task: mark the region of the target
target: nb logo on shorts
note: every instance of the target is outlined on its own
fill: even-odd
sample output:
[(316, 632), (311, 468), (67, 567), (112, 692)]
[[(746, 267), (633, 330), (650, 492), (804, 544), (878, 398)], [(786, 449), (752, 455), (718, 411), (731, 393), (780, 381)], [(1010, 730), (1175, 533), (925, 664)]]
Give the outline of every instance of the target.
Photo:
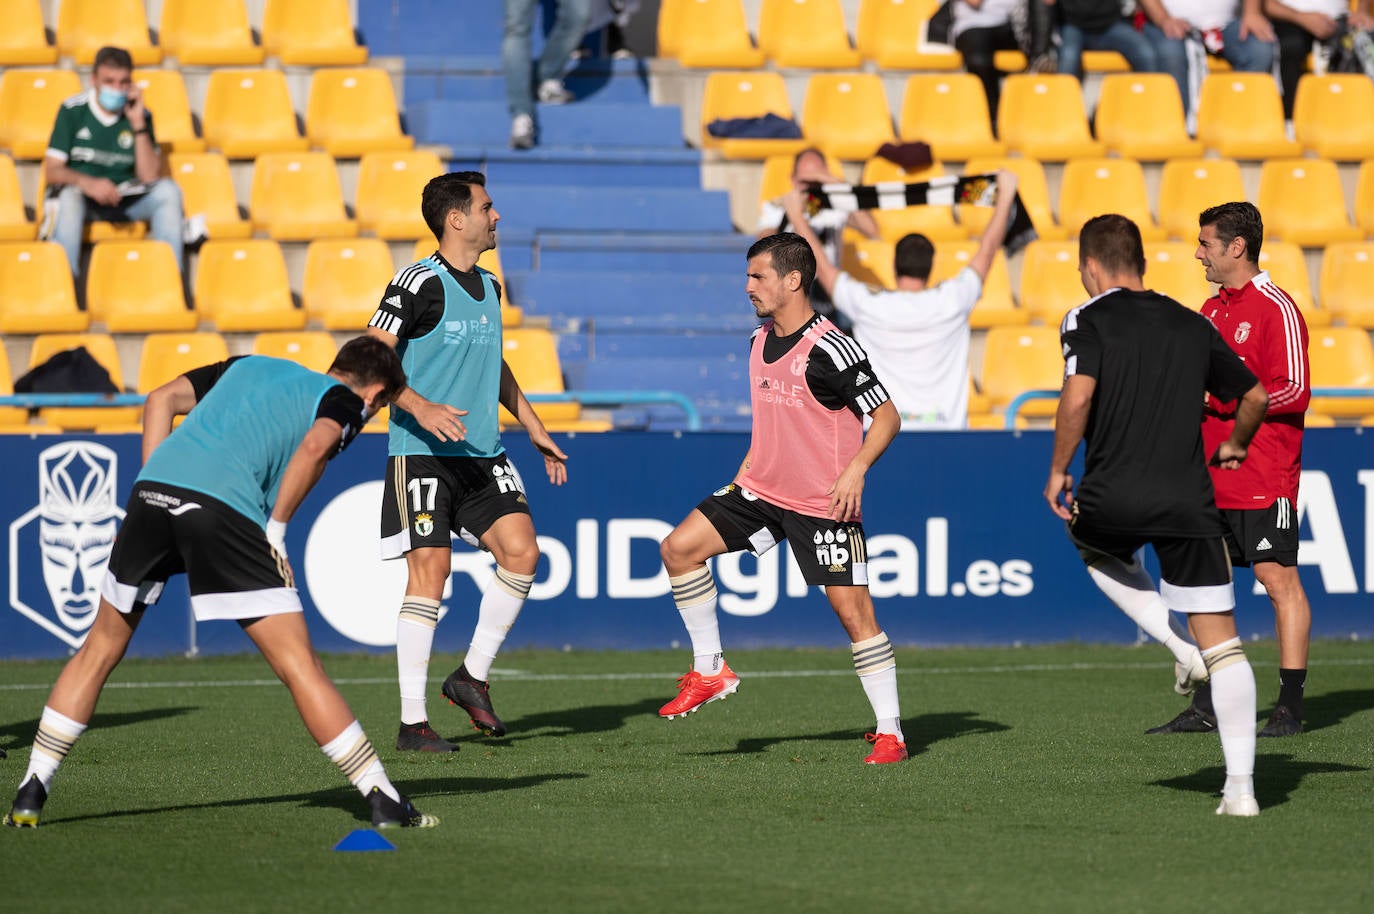
[(511, 468), (495, 465), (492, 469), (499, 491), (504, 494), (513, 493), (523, 493), (520, 479)]
[(421, 537), (428, 537), (434, 532), (434, 525), (432, 515), (425, 513), (417, 514), (414, 524), (416, 534)]
[(849, 550), (842, 545), (848, 538), (844, 531), (828, 531), (822, 533), (818, 530), (813, 539), (816, 549), (816, 557), (819, 565), (828, 566), (828, 570), (833, 573), (842, 573), (850, 560), (851, 556)]

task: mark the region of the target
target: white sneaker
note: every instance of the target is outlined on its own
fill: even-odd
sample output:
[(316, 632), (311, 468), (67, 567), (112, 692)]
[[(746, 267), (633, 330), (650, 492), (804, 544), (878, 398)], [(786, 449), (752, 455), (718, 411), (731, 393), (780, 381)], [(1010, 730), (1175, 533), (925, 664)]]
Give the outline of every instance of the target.
[(533, 120), (531, 116), (526, 114), (515, 115), (512, 121), (510, 137), (510, 146), (515, 149), (528, 149), (533, 147), (535, 141)]
[(1216, 811), (1216, 815), (1222, 815), (1244, 817), (1254, 817), (1259, 815), (1260, 811), (1256, 798), (1252, 795), (1241, 795), (1239, 796), (1224, 796)]
[(1195, 647), (1191, 653), (1188, 663), (1176, 662), (1175, 667), (1175, 678), (1174, 691), (1180, 695), (1187, 696), (1193, 694), (1197, 687), (1208, 680), (1209, 674), (1200, 652)]
[(537, 92), (537, 98), (540, 103), (554, 105), (559, 105), (571, 102), (574, 98), (573, 94), (565, 87), (561, 80), (555, 79), (549, 79), (543, 81), (539, 86)]

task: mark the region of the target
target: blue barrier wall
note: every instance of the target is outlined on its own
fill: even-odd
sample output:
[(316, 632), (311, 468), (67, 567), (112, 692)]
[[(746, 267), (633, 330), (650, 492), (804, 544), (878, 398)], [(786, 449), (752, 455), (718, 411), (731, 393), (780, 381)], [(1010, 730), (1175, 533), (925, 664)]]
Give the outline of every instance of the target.
[[(1049, 432), (903, 434), (869, 475), (865, 496), (871, 579), (881, 621), (895, 642), (906, 644), (999, 644), (1072, 640), (1124, 642), (1135, 639), (1136, 629), (1096, 592), (1041, 497), (1051, 442)], [(658, 540), (700, 500), (731, 479), (749, 442), (746, 434), (611, 433), (562, 439), (571, 458), (569, 483), (556, 490), (542, 477), (542, 464), (522, 434), (507, 435), (507, 444), (524, 476), (544, 554), (531, 598), (508, 645), (589, 648), (664, 648), (686, 640), (656, 553)], [(93, 616), (95, 592), (139, 462), (137, 436), (2, 437), (0, 449), (6, 478), (0, 508), (8, 532), (7, 601), (0, 613), (0, 658), (62, 656), (79, 643)], [(404, 564), (377, 559), (377, 530), (385, 440), (366, 435), (333, 463), (288, 530), (288, 548), (315, 643), (321, 650), (389, 650), (404, 582)], [(1317, 429), (1308, 433), (1300, 504), (1303, 578), (1312, 600), (1315, 636), (1374, 636), (1374, 457), (1360, 429)], [(804, 588), (784, 548), (763, 556), (718, 559), (723, 635), (727, 646), (841, 645), (845, 638), (819, 591)], [(132, 654), (249, 651), (247, 638), (232, 623), (193, 624), (183, 578), (176, 578), (135, 637)], [(441, 651), (465, 649), (480, 592), (491, 572), (486, 556), (459, 544), (436, 645)], [(1272, 634), (1272, 612), (1244, 570), (1237, 572), (1240, 629), (1248, 636)]]

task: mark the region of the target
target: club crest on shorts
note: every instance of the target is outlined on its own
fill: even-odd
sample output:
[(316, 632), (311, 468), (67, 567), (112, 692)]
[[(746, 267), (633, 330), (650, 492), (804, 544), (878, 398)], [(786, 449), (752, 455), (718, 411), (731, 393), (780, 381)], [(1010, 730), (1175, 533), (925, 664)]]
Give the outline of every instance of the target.
[[(117, 455), (106, 446), (86, 441), (68, 441), (43, 450), (38, 457), (38, 504), (9, 524), (9, 606), (73, 648), (79, 648), (97, 613), (100, 582), (104, 576), (118, 526), (125, 513), (117, 500)], [(32, 571), (41, 567), (41, 587)]]
[(434, 532), (434, 525), (432, 515), (427, 513), (421, 513), (416, 515), (414, 523), (414, 528), (417, 535), (421, 537), (428, 537)]
[(1234, 335), (1234, 339), (1237, 344), (1242, 344), (1247, 340), (1250, 334), (1252, 327), (1251, 323), (1247, 321), (1242, 321), (1237, 327)]

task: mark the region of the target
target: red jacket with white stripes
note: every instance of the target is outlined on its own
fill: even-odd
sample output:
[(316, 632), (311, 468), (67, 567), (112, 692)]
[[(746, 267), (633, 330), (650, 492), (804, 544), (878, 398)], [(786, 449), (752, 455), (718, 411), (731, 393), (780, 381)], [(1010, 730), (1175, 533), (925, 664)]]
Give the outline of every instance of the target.
[[(1262, 271), (1239, 289), (1221, 288), (1200, 310), (1217, 328), (1223, 338), (1263, 384), (1269, 396), (1268, 411), (1241, 467), (1235, 471), (1212, 468), (1211, 473), (1219, 508), (1262, 509), (1282, 496), (1296, 503), (1300, 471), (1304, 415), (1310, 400), (1308, 333), (1304, 319), (1291, 298)], [(1223, 403), (1208, 395), (1202, 429), (1205, 448), (1209, 457), (1229, 435), (1234, 424), (1236, 402)]]

